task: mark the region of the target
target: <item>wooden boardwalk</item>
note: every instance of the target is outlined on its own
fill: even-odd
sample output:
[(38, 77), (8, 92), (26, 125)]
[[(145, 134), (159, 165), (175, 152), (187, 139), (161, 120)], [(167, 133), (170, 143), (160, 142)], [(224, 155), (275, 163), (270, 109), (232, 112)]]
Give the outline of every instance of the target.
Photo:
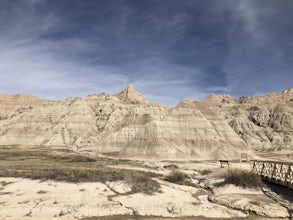
[(284, 162), (276, 161), (269, 161), (251, 160), (250, 163), (250, 170), (261, 176), (262, 178), (271, 182), (279, 184), (290, 188), (293, 189), (293, 163)]

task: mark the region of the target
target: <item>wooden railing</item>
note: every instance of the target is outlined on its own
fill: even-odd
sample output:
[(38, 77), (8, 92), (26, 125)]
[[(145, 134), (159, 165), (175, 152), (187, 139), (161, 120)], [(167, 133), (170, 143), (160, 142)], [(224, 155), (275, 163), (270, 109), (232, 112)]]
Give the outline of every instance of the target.
[(274, 161), (269, 161), (251, 160), (250, 163), (250, 170), (259, 175), (264, 179), (274, 183), (276, 183), (290, 188), (293, 189), (293, 163)]

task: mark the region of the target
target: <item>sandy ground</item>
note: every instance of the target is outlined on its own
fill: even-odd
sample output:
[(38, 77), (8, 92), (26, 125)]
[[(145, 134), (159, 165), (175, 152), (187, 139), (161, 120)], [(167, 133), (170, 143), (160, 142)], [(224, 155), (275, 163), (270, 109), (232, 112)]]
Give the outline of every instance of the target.
[(135, 215), (172, 217), (188, 215), (189, 216), (201, 216), (227, 218), (232, 217), (245, 217), (246, 215), (241, 212), (230, 209), (220, 205), (209, 203), (206, 196), (199, 190), (193, 187), (181, 186), (174, 184), (162, 183), (162, 192), (154, 195), (147, 195), (139, 193), (126, 196), (120, 195), (115, 195), (106, 184), (96, 183), (83, 183), (79, 184), (65, 183), (61, 183), (50, 181), (42, 181), (17, 178), (0, 178), (0, 181), (2, 185), (0, 201), (1, 205), (0, 212), (1, 219), (53, 219), (57, 217), (59, 219), (72, 219), (91, 216), (126, 215), (137, 214)]
[(77, 184), (47, 181), (43, 181), (15, 178), (0, 178), (0, 183), (2, 184), (2, 188), (0, 192), (0, 215), (1, 219), (54, 219), (54, 217), (58, 217), (60, 219), (73, 219), (81, 217), (120, 214), (133, 214), (130, 210), (122, 206), (117, 202), (108, 201), (108, 196), (111, 196), (115, 194), (105, 185), (100, 183), (85, 183)]
[[(205, 163), (181, 162), (176, 164), (184, 172), (192, 176), (194, 182), (199, 187), (186, 186), (170, 183), (160, 179), (154, 179), (161, 184), (161, 191), (150, 195), (139, 193), (129, 194), (129, 188), (124, 182), (108, 182), (104, 184), (97, 182), (76, 184), (72, 183), (34, 180), (18, 178), (0, 178), (0, 219), (73, 219), (80, 219), (95, 216), (111, 216), (116, 215), (122, 219), (130, 219), (122, 216), (151, 216), (166, 217), (171, 217), (177, 219), (187, 216), (197, 219), (203, 218), (236, 219), (249, 217), (251, 219), (251, 214), (256, 215), (255, 219), (262, 217), (276, 217), (289, 218), (288, 210), (268, 197), (259, 189), (245, 189), (231, 185), (216, 187), (215, 184), (223, 181), (222, 174), (227, 171), (228, 167), (221, 168), (218, 163)], [(161, 174), (166, 174), (171, 171), (165, 168), (170, 162), (148, 163), (148, 168), (142, 167), (138, 169), (149, 171), (155, 171)], [(229, 167), (245, 169), (249, 169), (249, 164), (232, 163)], [(128, 165), (120, 166), (118, 168), (134, 169), (138, 168)], [(210, 174), (202, 175), (201, 172), (205, 170), (212, 170)], [(112, 217), (106, 217), (110, 220)]]

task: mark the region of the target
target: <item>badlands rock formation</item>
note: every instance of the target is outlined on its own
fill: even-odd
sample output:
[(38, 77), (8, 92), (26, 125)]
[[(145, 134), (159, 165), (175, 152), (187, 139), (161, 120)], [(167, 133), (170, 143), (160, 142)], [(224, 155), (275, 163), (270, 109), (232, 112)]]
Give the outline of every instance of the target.
[(49, 101), (30, 96), (22, 96), (18, 95), (12, 96), (0, 94), (0, 145), (31, 145), (45, 147), (67, 147), (75, 150), (109, 154), (124, 157), (142, 157), (207, 159), (216, 159), (238, 157), (240, 152), (249, 151), (251, 146), (256, 149), (264, 148), (287, 147), (292, 146), (293, 112), (293, 90), (288, 90), (280, 94), (273, 94), (262, 97), (258, 97), (234, 99), (228, 95), (210, 96), (202, 102), (184, 99), (174, 108), (158, 104), (150, 103), (130, 85), (125, 90), (116, 95), (101, 94), (97, 95), (90, 95), (84, 98), (71, 98), (61, 101)]
[(238, 136), (249, 146), (256, 150), (276, 150), (285, 149), (292, 150), (293, 142), (293, 89), (289, 89), (280, 94), (272, 93), (265, 96), (246, 97), (242, 97), (239, 99), (234, 99), (228, 95), (213, 95), (205, 99), (204, 103), (208, 105), (216, 111), (218, 115), (225, 119), (225, 120), (233, 129)]

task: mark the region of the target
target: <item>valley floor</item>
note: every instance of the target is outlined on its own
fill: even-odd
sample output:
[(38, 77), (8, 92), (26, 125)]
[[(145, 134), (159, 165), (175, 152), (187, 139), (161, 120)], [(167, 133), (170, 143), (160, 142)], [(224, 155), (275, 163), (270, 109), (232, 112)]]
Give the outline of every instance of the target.
[[(244, 188), (233, 185), (223, 185), (223, 174), (230, 168), (249, 169), (249, 163), (233, 163), (228, 167), (221, 168), (219, 162), (195, 162), (145, 161), (115, 160), (106, 158), (86, 159), (74, 154), (66, 157), (64, 152), (29, 151), (22, 149), (17, 150), (8, 148), (1, 151), (2, 158), (0, 164), (0, 219), (8, 219), (31, 220), (38, 219), (75, 219), (92, 220), (101, 219), (108, 220), (129, 219), (148, 220), (173, 219), (289, 219), (293, 207), (291, 202), (287, 201), (286, 205), (275, 199), (273, 194), (268, 195), (260, 188)], [(170, 173), (174, 167), (191, 177), (191, 184), (181, 185), (166, 181), (164, 177)], [(30, 160), (22, 160), (21, 156), (26, 152), (26, 156), (31, 155)], [(52, 166), (59, 175), (52, 175), (49, 171)], [(28, 167), (34, 167), (34, 174)], [(63, 172), (72, 168), (72, 172)], [(40, 178), (41, 173), (46, 178)], [(85, 181), (86, 177), (92, 181)], [(43, 160), (42, 170), (40, 164)], [(94, 171), (95, 166), (99, 172)], [(81, 170), (77, 175), (77, 169)], [(120, 173), (115, 173), (116, 169)], [(92, 179), (88, 178), (92, 174)]]

